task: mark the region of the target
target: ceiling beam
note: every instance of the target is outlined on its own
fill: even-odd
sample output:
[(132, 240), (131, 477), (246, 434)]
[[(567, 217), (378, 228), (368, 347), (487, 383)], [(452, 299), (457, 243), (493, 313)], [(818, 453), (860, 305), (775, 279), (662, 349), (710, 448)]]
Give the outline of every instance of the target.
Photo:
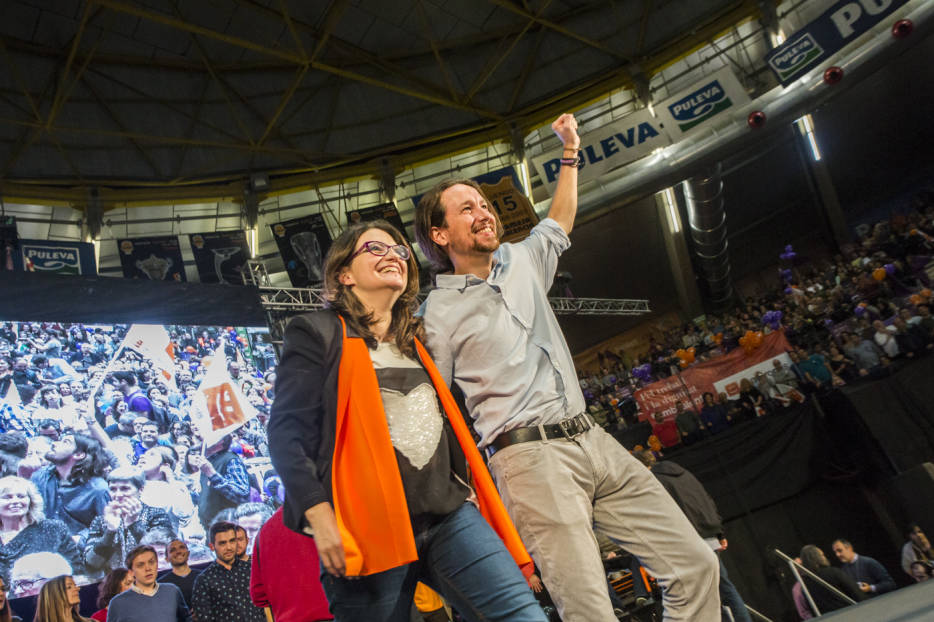
[(487, 1), (506, 10), (528, 19), (532, 20), (558, 33), (605, 53), (622, 62), (632, 62), (632, 59), (627, 55), (617, 50), (613, 49), (601, 42), (581, 35), (555, 22), (540, 17), (514, 4), (509, 0), (489, 0)]
[(452, 76), (441, 56), (439, 49), (438, 41), (435, 39), (423, 0), (416, 0), (415, 5), (421, 23), (425, 38), (429, 43), (433, 55), (448, 89), (451, 99), (458, 101), (463, 101), (463, 97), (458, 92), (454, 85)]

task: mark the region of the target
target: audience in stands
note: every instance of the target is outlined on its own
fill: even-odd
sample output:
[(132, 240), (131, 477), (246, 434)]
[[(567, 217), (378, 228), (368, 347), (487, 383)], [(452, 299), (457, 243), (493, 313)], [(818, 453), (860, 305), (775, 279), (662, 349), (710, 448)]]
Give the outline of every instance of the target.
[[(801, 563), (805, 568), (819, 577), (823, 582), (818, 582), (806, 573), (802, 573), (802, 578), (806, 587), (819, 611), (812, 614), (821, 615), (848, 606), (854, 602), (862, 601), (865, 597), (852, 577), (841, 569), (831, 566), (824, 552), (816, 546), (811, 544), (803, 546), (800, 553)], [(829, 584), (834, 590), (829, 589), (823, 583)]]
[(929, 541), (921, 527), (916, 523), (911, 523), (906, 532), (907, 542), (903, 545), (901, 553), (901, 565), (905, 573), (913, 576), (911, 570), (911, 563), (918, 561), (931, 564), (934, 563), (934, 552)]

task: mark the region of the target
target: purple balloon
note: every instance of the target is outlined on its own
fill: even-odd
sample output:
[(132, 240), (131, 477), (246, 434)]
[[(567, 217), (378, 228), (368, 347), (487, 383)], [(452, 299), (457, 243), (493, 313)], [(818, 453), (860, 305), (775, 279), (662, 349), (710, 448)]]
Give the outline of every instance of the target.
[(784, 289), (784, 293), (787, 295), (792, 293), (793, 291), (791, 287), (787, 287)]
[(865, 308), (861, 306), (857, 306), (854, 311), (854, 313), (858, 316), (862, 316), (865, 312)]
[(787, 252), (792, 252), (793, 250), (793, 246), (790, 244), (789, 244), (785, 246), (784, 249)]
[(825, 318), (824, 323), (825, 326), (829, 327), (833, 326), (833, 320), (829, 318)]
[(791, 269), (784, 269), (780, 273), (784, 281), (789, 281), (793, 278), (793, 273)]
[(894, 275), (896, 271), (894, 264), (890, 263), (888, 263), (884, 265), (885, 272), (890, 276)]

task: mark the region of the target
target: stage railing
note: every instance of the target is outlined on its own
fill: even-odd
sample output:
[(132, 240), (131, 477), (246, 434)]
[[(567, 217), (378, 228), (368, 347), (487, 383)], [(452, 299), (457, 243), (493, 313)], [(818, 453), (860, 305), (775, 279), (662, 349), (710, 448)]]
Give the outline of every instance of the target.
[(815, 616), (818, 617), (822, 614), (814, 601), (806, 584), (801, 577), (800, 571), (802, 571), (808, 576), (849, 604), (856, 604), (856, 601), (845, 594), (793, 559), (776, 548), (774, 550), (775, 554), (788, 563), (791, 570), (802, 587), (802, 590)]

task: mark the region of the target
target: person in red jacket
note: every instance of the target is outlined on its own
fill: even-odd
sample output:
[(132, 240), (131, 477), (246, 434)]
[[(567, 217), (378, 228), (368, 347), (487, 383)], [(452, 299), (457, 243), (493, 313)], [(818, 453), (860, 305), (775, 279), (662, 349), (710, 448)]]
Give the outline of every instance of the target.
[(318, 573), (318, 552), (313, 538), (301, 535), (287, 528), (283, 523), (282, 512), (280, 507), (263, 526), (254, 541), (250, 591), (251, 600), (258, 607), (269, 607), (276, 622), (314, 622), (333, 619)]
[(663, 447), (668, 448), (676, 446), (681, 443), (681, 437), (674, 419), (665, 420), (662, 412), (656, 412), (654, 415), (655, 422), (652, 423), (653, 435), (656, 436)]

